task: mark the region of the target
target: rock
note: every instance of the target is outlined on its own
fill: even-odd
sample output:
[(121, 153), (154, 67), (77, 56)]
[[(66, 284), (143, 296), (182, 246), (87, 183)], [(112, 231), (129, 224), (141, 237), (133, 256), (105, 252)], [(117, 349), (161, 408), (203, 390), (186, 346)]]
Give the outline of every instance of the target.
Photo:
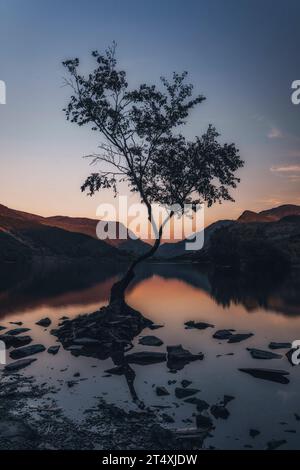
[(139, 344), (141, 344), (147, 346), (161, 346), (163, 343), (163, 341), (157, 337), (155, 336), (144, 336), (139, 340)]
[(174, 418), (169, 415), (165, 413), (164, 412), (161, 416), (164, 422), (169, 423), (170, 423), (170, 424), (175, 422)]
[(7, 348), (14, 347), (16, 348), (24, 346), (29, 344), (32, 340), (33, 339), (29, 336), (17, 336), (5, 334), (6, 335), (0, 335), (0, 340), (1, 340), (5, 343), (6, 347)]
[(14, 337), (14, 341), (12, 345), (16, 348), (23, 347), (31, 343), (32, 342), (32, 338), (29, 336), (12, 336)]
[(32, 363), (38, 359), (34, 358), (29, 358), (27, 359), (22, 359), (11, 363), (6, 365), (4, 369), (8, 372), (12, 372), (17, 371), (24, 368), (28, 366)]
[(79, 345), (73, 345), (66, 348), (66, 349), (72, 353), (75, 354), (80, 354), (84, 349), (84, 347)]
[(55, 346), (50, 346), (47, 351), (49, 354), (56, 355), (58, 352), (60, 348), (60, 346), (58, 345), (53, 345)]
[(1, 420), (0, 423), (0, 436), (1, 440), (6, 439), (13, 441), (18, 440), (22, 440), (29, 441), (34, 440), (37, 436), (34, 430), (28, 425), (24, 422), (18, 419), (10, 417), (12, 418)]
[(72, 388), (76, 383), (77, 385), (77, 382), (73, 380), (69, 380), (71, 381), (67, 381), (67, 384), (68, 388)]
[(15, 321), (17, 322), (8, 322), (11, 324), (19, 326), (23, 325), (23, 322), (19, 321)]
[(187, 364), (193, 361), (198, 360), (203, 360), (204, 356), (202, 353), (197, 354), (193, 354), (187, 350), (183, 349), (182, 345), (176, 345), (174, 346), (167, 346), (167, 367), (172, 370), (179, 370), (183, 368)]
[(234, 396), (228, 395), (224, 395), (222, 404), (225, 406), (230, 402), (234, 400), (235, 398)]
[(285, 440), (273, 440), (267, 443), (267, 449), (270, 450), (274, 450), (287, 443), (287, 441)]
[(208, 328), (212, 328), (216, 327), (212, 324), (208, 324), (210, 323), (202, 322), (188, 321), (183, 324), (186, 326), (186, 329), (194, 329), (203, 330)]
[(181, 381), (181, 384), (183, 388), (187, 388), (188, 386), (192, 384), (192, 381), (190, 381), (185, 379)]
[(217, 419), (227, 419), (230, 415), (229, 411), (227, 409), (224, 405), (212, 405), (210, 409), (211, 414)]
[(220, 340), (227, 340), (233, 335), (234, 329), (222, 329), (224, 330), (220, 330), (216, 331), (213, 335), (213, 338)]
[(78, 345), (86, 347), (97, 347), (101, 346), (101, 342), (99, 340), (91, 338), (85, 337), (76, 339), (73, 341), (74, 345)]
[(292, 344), (288, 342), (270, 342), (269, 346), (267, 346), (271, 349), (290, 349), (292, 346)]
[(274, 353), (267, 351), (262, 350), (253, 348), (247, 348), (251, 355), (254, 359), (261, 359), (265, 360), (278, 359), (282, 358), (282, 355)]
[(15, 328), (17, 329), (13, 329), (6, 332), (7, 335), (11, 335), (15, 336), (26, 332), (31, 330), (28, 328)]
[(166, 388), (161, 386), (157, 386), (156, 389), (156, 394), (159, 396), (165, 396), (170, 395), (170, 394)]
[(125, 367), (123, 365), (119, 365), (119, 366), (114, 367), (110, 369), (105, 370), (104, 372), (108, 374), (115, 375), (124, 375), (125, 371)]
[(235, 334), (231, 335), (228, 341), (228, 343), (238, 343), (247, 339), (254, 335), (252, 334), (254, 333), (249, 333), (245, 334)]
[(128, 363), (138, 364), (142, 365), (158, 363), (163, 362), (166, 360), (166, 354), (161, 352), (160, 352), (141, 351), (143, 352), (138, 352), (126, 355), (125, 358)]
[(46, 349), (43, 345), (39, 344), (34, 344), (36, 345), (32, 345), (19, 348), (14, 350), (10, 352), (10, 357), (13, 359), (19, 359), (25, 357), (42, 352)]
[(174, 433), (170, 430), (163, 427), (157, 424), (154, 424), (151, 429), (151, 436), (153, 441), (158, 444), (159, 448), (168, 449), (175, 445), (176, 442)]
[[(116, 302), (100, 309), (94, 313), (81, 315), (71, 320), (64, 320), (61, 326), (51, 331), (63, 345), (63, 347), (75, 355), (82, 355), (97, 358), (103, 360), (120, 354), (120, 356), (132, 348), (132, 340), (144, 329), (151, 326), (153, 323), (144, 317), (137, 311), (125, 304), (121, 304)], [(71, 345), (74, 348), (70, 349)]]
[(191, 404), (196, 405), (197, 409), (197, 410), (200, 413), (205, 410), (209, 409), (210, 405), (204, 400), (202, 400), (196, 397), (192, 397), (190, 398), (186, 398), (188, 399), (184, 400), (185, 402)]
[(189, 388), (189, 389), (177, 387), (175, 389), (175, 396), (180, 399), (189, 397), (190, 396), (194, 395), (200, 391), (199, 389), (193, 389)]
[(46, 327), (50, 326), (51, 322), (50, 318), (47, 317), (42, 319), (37, 322), (36, 321), (36, 325), (43, 326), (41, 327)]
[(0, 331), (7, 329), (6, 328), (5, 326), (1, 326), (0, 324)]
[(260, 434), (260, 431), (255, 429), (250, 429), (249, 432), (250, 437), (254, 438)]
[(158, 324), (153, 324), (155, 323), (151, 324), (147, 327), (149, 327), (149, 329), (154, 330), (164, 327), (164, 325)]
[(213, 423), (211, 418), (207, 415), (199, 414), (200, 415), (196, 415), (196, 422), (197, 428), (206, 429), (210, 429), (213, 427)]
[(241, 368), (243, 369), (238, 369), (242, 372), (244, 372), (257, 378), (283, 384), (288, 384), (290, 380), (286, 377), (290, 373), (283, 370), (264, 369), (246, 368)]
[(70, 318), (66, 316), (63, 316), (58, 319), (61, 321), (67, 320)]

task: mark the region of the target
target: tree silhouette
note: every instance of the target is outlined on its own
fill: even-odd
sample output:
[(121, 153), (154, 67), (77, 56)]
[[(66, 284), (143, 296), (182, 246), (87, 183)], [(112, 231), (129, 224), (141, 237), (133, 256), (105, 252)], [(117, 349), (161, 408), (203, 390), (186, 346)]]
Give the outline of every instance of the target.
[[(80, 126), (87, 125), (102, 135), (103, 140), (99, 147), (101, 152), (90, 156), (95, 164), (99, 164), (99, 168), (88, 177), (81, 188), (91, 196), (102, 189), (111, 188), (117, 193), (119, 182), (126, 181), (131, 191), (139, 194), (142, 203), (146, 205), (149, 220), (156, 236), (155, 243), (146, 253), (135, 259), (124, 278), (114, 285), (111, 292), (111, 301), (119, 300), (124, 301), (125, 290), (134, 276), (134, 269), (137, 264), (153, 255), (160, 245), (164, 227), (176, 212), (183, 212), (185, 204), (190, 204), (194, 208), (200, 203), (206, 203), (209, 207), (214, 203), (233, 199), (229, 192), (229, 188), (235, 188), (240, 179), (235, 176), (235, 171), (244, 165), (234, 143), (222, 145), (217, 141), (219, 134), (211, 124), (203, 135), (189, 141), (182, 133), (182, 129), (192, 109), (206, 99), (201, 95), (193, 97), (193, 86), (186, 82), (187, 73), (173, 73), (172, 79), (161, 78), (161, 86), (142, 84), (137, 89), (130, 89), (126, 77), (126, 72), (118, 68), (115, 52), (115, 44), (102, 54), (95, 51), (91, 53), (96, 63), (95, 69), (86, 76), (79, 74), (79, 59), (66, 60), (63, 64), (69, 73), (65, 83), (72, 87), (72, 95), (65, 111), (67, 119)], [(170, 207), (167, 217), (158, 227), (154, 221), (152, 207), (154, 203)]]

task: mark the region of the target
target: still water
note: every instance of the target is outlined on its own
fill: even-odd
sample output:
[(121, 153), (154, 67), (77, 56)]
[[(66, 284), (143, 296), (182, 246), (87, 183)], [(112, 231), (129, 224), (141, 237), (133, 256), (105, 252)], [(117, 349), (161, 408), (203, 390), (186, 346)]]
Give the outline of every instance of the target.
[[(261, 282), (247, 287), (238, 280), (225, 275), (221, 280), (202, 271), (195, 265), (149, 264), (139, 270), (136, 280), (128, 291), (127, 303), (156, 323), (163, 324), (163, 328), (152, 331), (145, 329), (141, 335), (154, 334), (165, 343), (159, 347), (147, 347), (138, 344), (138, 336), (134, 341), (134, 349), (130, 351), (165, 351), (167, 345), (180, 344), (193, 353), (203, 352), (205, 356), (203, 361), (192, 362), (176, 373), (170, 373), (165, 363), (150, 365), (133, 365), (136, 374), (135, 387), (138, 398), (148, 406), (155, 407), (158, 413), (168, 413), (176, 422), (165, 426), (180, 428), (193, 427), (195, 407), (175, 397), (174, 390), (184, 378), (193, 382), (191, 386), (200, 390), (197, 396), (212, 405), (217, 403), (227, 394), (236, 398), (227, 405), (231, 416), (226, 420), (218, 419), (211, 437), (205, 441), (205, 447), (212, 446), (223, 449), (241, 449), (249, 445), (262, 450), (271, 439), (288, 441), (282, 448), (300, 448), (300, 421), (296, 420), (294, 413), (300, 414), (300, 367), (292, 367), (285, 356), (286, 350), (275, 351), (283, 355), (281, 359), (265, 360), (255, 360), (249, 355), (248, 347), (268, 350), (269, 341), (290, 342), (300, 338), (300, 309), (297, 282), (290, 281), (276, 285), (269, 282), (265, 286)], [(24, 326), (29, 328), (34, 343), (40, 343), (47, 347), (56, 344), (56, 338), (50, 334), (51, 328), (55, 328), (62, 316), (74, 317), (78, 314), (92, 312), (107, 303), (111, 286), (118, 277), (118, 273), (104, 266), (96, 276), (87, 276), (79, 270), (73, 269), (69, 272), (34, 275), (0, 292), (0, 324), (12, 328), (9, 322), (22, 321)], [(75, 357), (61, 347), (57, 355), (53, 356), (45, 352), (38, 355), (38, 360), (21, 372), (26, 375), (34, 375), (39, 382), (55, 386), (58, 390), (54, 397), (66, 414), (79, 421), (84, 411), (94, 405), (96, 397), (100, 397), (125, 409), (138, 409), (132, 399), (124, 376), (107, 376), (104, 371), (114, 366), (112, 359), (102, 360), (86, 357)], [(287, 370), (290, 374), (288, 385), (274, 383), (252, 377), (239, 371), (241, 367), (256, 367)], [(232, 344), (212, 338), (214, 330), (234, 328), (239, 333), (253, 332), (254, 336), (238, 344)], [(205, 330), (185, 329), (184, 324), (187, 320), (204, 321), (216, 326)], [(46, 330), (34, 323), (44, 317), (51, 317), (52, 326)], [(167, 387), (170, 396), (158, 397), (155, 392), (156, 385)], [(73, 374), (80, 372), (80, 378), (72, 388), (68, 387), (68, 381), (74, 380)], [(249, 436), (249, 429), (260, 430), (260, 435), (254, 439)], [(177, 382), (170, 385), (169, 380)]]

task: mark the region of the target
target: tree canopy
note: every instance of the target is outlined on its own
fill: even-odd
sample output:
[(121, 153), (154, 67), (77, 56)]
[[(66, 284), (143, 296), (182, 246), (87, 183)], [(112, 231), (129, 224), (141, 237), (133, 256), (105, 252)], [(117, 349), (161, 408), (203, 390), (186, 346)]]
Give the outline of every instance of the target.
[(185, 204), (191, 204), (193, 208), (200, 203), (205, 203), (209, 206), (216, 202), (233, 199), (229, 190), (235, 188), (240, 179), (234, 173), (244, 164), (234, 143), (222, 144), (218, 142), (219, 135), (213, 124), (199, 137), (189, 140), (182, 133), (191, 110), (206, 99), (203, 95), (193, 96), (193, 86), (187, 82), (187, 71), (181, 74), (173, 73), (171, 80), (161, 77), (159, 86), (145, 83), (134, 89), (129, 88), (126, 72), (118, 67), (115, 44), (102, 54), (97, 51), (92, 52), (96, 67), (86, 76), (80, 74), (79, 69), (80, 63), (78, 58), (62, 62), (68, 72), (66, 83), (72, 87), (72, 96), (64, 111), (68, 120), (81, 126), (89, 125), (93, 131), (100, 132), (103, 139), (100, 144), (98, 152), (89, 156), (98, 169), (88, 176), (81, 189), (91, 195), (102, 189), (111, 188), (117, 193), (119, 182), (126, 181), (131, 191), (138, 193), (142, 202), (147, 206), (149, 221), (151, 217), (151, 204), (156, 203), (167, 206), (179, 205), (183, 212)]

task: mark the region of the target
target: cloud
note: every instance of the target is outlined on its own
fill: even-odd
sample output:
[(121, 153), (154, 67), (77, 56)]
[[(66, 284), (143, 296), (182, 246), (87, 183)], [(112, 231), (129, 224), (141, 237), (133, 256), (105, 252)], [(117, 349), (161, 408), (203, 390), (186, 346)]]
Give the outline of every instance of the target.
[(269, 139), (278, 139), (283, 138), (283, 134), (281, 130), (275, 127), (271, 127), (271, 128), (268, 133), (267, 136)]
[(270, 168), (271, 172), (280, 173), (296, 173), (300, 172), (300, 165), (294, 164), (291, 164), (287, 165), (273, 166)]

